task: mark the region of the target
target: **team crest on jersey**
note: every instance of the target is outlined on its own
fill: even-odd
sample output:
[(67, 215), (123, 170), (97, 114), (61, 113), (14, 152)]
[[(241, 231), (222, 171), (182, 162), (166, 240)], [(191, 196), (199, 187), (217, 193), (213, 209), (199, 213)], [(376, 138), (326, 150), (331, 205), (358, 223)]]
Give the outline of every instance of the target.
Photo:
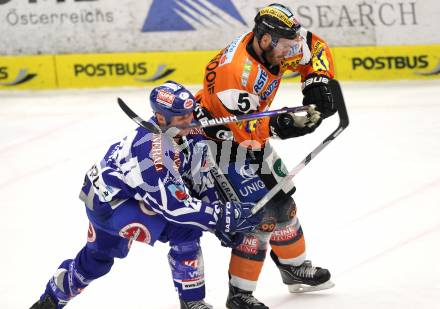
[(314, 46), (312, 62), (313, 67), (314, 71), (327, 71), (329, 68), (329, 62), (325, 52), (325, 50), (321, 42), (318, 41)]
[(258, 119), (253, 119), (255, 120), (252, 120), (240, 122), (236, 125), (241, 129), (242, 127), (248, 133), (256, 132), (255, 131), (258, 123)]
[(176, 199), (180, 201), (184, 201), (188, 200), (190, 196), (189, 195), (186, 191), (184, 186), (180, 184), (171, 184), (167, 186), (167, 188)]
[(138, 223), (132, 223), (123, 227), (119, 232), (119, 236), (130, 240), (129, 247), (133, 241), (137, 241), (142, 242), (148, 244), (151, 242), (151, 236), (150, 232), (145, 225)]

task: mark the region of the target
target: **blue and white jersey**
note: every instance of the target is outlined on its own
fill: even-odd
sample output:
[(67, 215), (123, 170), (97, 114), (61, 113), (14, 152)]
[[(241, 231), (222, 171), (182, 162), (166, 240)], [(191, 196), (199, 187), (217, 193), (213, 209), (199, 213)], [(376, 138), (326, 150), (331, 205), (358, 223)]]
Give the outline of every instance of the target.
[[(203, 143), (203, 137), (197, 129), (182, 139), (182, 143), (178, 144), (166, 134), (154, 134), (140, 127), (120, 141), (110, 146), (104, 158), (98, 162), (87, 172), (80, 196), (90, 211), (96, 215), (104, 218), (111, 215), (115, 209), (128, 199), (135, 199), (143, 202), (153, 211), (161, 215), (169, 222), (203, 230), (212, 230), (215, 226), (217, 219), (216, 209), (218, 200), (213, 181), (207, 163), (207, 145)], [(150, 122), (155, 124), (155, 119), (151, 117)]]

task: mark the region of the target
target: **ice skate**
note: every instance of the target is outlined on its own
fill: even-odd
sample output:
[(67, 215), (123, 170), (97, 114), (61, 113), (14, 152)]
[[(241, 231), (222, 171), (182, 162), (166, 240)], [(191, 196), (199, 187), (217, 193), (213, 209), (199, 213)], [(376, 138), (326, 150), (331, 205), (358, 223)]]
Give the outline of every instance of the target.
[(185, 301), (181, 299), (180, 298), (181, 309), (212, 309), (213, 307), (202, 300), (198, 301)]
[(230, 309), (267, 309), (270, 308), (266, 306), (261, 302), (259, 301), (253, 296), (251, 291), (242, 290), (229, 284), (229, 292), (226, 304), (226, 307)]
[(330, 281), (331, 273), (326, 269), (312, 266), (311, 261), (306, 260), (304, 263), (299, 266), (284, 265), (279, 262), (278, 258), (272, 250), (270, 255), (276, 264), (281, 274), (283, 282), (287, 285), (290, 293), (299, 293), (317, 291), (327, 289), (334, 287), (334, 283)]
[(54, 300), (48, 295), (44, 295), (44, 297), (36, 302), (30, 309), (57, 309), (57, 306)]

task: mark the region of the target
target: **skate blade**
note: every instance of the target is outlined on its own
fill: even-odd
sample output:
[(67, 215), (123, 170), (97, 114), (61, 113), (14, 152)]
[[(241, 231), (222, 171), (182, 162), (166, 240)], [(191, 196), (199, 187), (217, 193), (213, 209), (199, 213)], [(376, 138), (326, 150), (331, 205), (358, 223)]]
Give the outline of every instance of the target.
[(313, 286), (302, 284), (298, 284), (288, 285), (288, 289), (290, 293), (303, 293), (317, 291), (328, 289), (329, 289), (335, 286), (335, 284), (329, 280), (329, 281), (326, 282), (319, 285)]

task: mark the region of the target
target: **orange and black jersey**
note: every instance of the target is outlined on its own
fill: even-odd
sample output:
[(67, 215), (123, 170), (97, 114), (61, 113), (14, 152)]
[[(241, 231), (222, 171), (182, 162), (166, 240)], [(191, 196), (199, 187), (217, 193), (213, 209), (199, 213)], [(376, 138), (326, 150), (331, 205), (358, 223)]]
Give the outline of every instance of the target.
[[(233, 115), (240, 115), (264, 111), (269, 108), (278, 90), (283, 73), (288, 70), (301, 73), (302, 81), (311, 73), (320, 74), (333, 78), (334, 72), (332, 56), (326, 43), (321, 38), (304, 29), (300, 29), (301, 38), (292, 49), (292, 55), (284, 60), (280, 65), (271, 67), (259, 60), (252, 48), (253, 32), (246, 33), (236, 38), (224, 49), (219, 52), (206, 66), (203, 87), (197, 94), (197, 98), (203, 110), (207, 111), (212, 117), (225, 117)], [(263, 118), (255, 120), (245, 121), (212, 128), (205, 130), (208, 136), (215, 139), (232, 139), (238, 143), (246, 143), (245, 147), (260, 148), (270, 136), (269, 122), (270, 118)]]

